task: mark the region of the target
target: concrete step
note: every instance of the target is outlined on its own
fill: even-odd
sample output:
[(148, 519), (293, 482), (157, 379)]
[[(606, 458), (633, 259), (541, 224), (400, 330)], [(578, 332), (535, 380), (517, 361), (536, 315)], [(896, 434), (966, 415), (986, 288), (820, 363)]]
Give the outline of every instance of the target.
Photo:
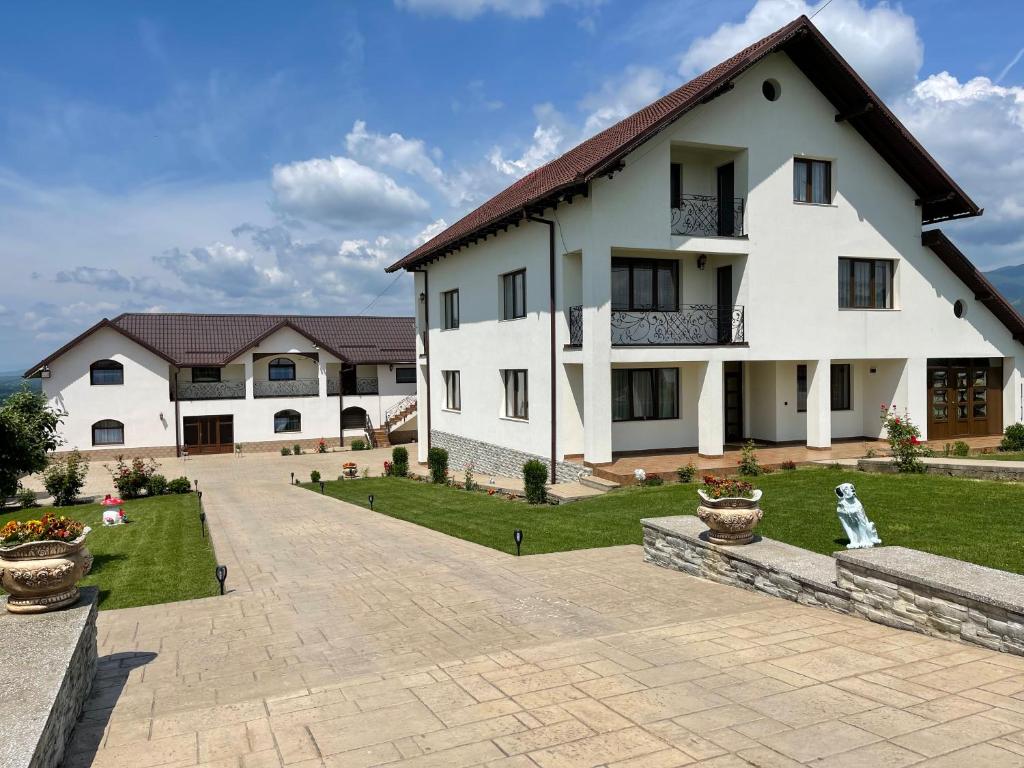
[(571, 483), (560, 483), (552, 486), (548, 486), (547, 493), (549, 500), (559, 504), (567, 503), (587, 498), (603, 495), (606, 491), (593, 488), (577, 482)]
[(592, 475), (579, 477), (579, 483), (587, 487), (604, 492), (621, 487), (619, 483), (605, 478)]

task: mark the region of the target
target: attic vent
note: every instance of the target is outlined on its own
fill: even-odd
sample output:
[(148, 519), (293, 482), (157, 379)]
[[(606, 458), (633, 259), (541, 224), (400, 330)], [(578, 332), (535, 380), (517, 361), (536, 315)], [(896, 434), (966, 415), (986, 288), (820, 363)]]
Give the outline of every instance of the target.
[(767, 100), (773, 102), (777, 100), (781, 95), (781, 87), (776, 79), (767, 79), (762, 84), (762, 93)]

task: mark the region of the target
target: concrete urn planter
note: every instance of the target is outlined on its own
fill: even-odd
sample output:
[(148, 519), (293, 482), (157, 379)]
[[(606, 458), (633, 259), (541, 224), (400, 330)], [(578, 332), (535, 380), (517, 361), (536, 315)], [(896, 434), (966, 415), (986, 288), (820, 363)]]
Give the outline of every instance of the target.
[(754, 490), (751, 498), (733, 497), (726, 497), (715, 499), (708, 497), (703, 490), (697, 489), (700, 501), (697, 511), (698, 518), (710, 528), (708, 538), (711, 543), (722, 545), (740, 545), (752, 542), (754, 529), (764, 515), (758, 503), (763, 493), (760, 489)]
[(73, 541), (49, 540), (25, 543), (0, 549), (0, 585), (8, 594), (7, 610), (12, 613), (40, 613), (57, 610), (76, 604), (79, 598), (78, 581), (90, 572), (93, 561), (93, 557), (84, 545), (89, 528)]

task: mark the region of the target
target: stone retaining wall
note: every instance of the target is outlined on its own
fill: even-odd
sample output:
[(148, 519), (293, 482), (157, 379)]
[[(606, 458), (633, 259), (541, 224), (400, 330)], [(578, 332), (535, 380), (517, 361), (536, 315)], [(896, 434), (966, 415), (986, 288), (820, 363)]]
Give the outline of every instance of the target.
[[(1004, 461), (993, 459), (970, 459), (938, 457), (922, 458), (926, 473), (930, 474), (977, 479), (1008, 481), (1024, 481), (1024, 462), (1016, 461)], [(886, 473), (895, 473), (897, 470), (891, 459), (878, 458), (866, 459), (858, 459), (858, 469), (869, 472)]]
[[(535, 459), (540, 461), (550, 468), (550, 458), (524, 452), (436, 430), (431, 430), (431, 446), (447, 449), (449, 456), (449, 466), (455, 470), (460, 470), (472, 461), (477, 473), (502, 475), (517, 478), (522, 476), (522, 468), (527, 461)], [(568, 482), (577, 481), (579, 477), (591, 474), (591, 470), (581, 465), (563, 461), (556, 463), (556, 477), (558, 482)]]

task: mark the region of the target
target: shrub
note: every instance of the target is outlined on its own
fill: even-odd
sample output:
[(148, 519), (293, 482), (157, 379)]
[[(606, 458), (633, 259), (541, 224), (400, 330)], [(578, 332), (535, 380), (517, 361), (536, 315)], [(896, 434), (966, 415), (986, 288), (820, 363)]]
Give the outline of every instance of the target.
[(296, 455), (300, 455), (302, 454), (302, 450), (300, 445), (296, 444), (295, 444), (292, 449), (293, 454)]
[(62, 459), (52, 462), (43, 475), (44, 486), (49, 494), (53, 497), (55, 506), (66, 506), (74, 503), (83, 485), (87, 472), (87, 466), (78, 451), (73, 451)]
[(796, 470), (797, 468), (795, 461), (791, 460), (786, 460), (780, 464), (780, 467), (785, 470)]
[(321, 473), (316, 470), (312, 470), (310, 474), (310, 478), (311, 482), (315, 484), (320, 482), (321, 478)]
[(754, 487), (750, 482), (710, 475), (704, 475), (701, 490), (711, 499), (730, 498), (753, 498)]
[(537, 504), (546, 502), (546, 483), (548, 479), (548, 466), (535, 458), (526, 462), (523, 466), (523, 475), (526, 500), (531, 504)]
[(687, 465), (679, 467), (676, 471), (676, 473), (680, 483), (689, 483), (693, 481), (696, 476), (697, 469), (691, 460)]
[(1004, 436), (1000, 444), (1000, 449), (1004, 451), (1024, 451), (1024, 424), (1018, 422), (1006, 427), (1004, 431)]
[(167, 483), (166, 491), (170, 494), (184, 494), (192, 491), (192, 485), (187, 477), (182, 476), (171, 480)]
[(15, 498), (21, 509), (26, 509), (38, 506), (35, 492), (30, 489), (22, 486), (18, 491)]
[(356, 451), (363, 450), (366, 446), (365, 441), (359, 438), (351, 440), (350, 446), (351, 450)]
[(167, 480), (165, 476), (161, 474), (155, 474), (150, 477), (146, 486), (147, 496), (156, 496), (161, 495), (167, 492)]
[(323, 454), (327, 453), (327, 443), (322, 437), (318, 442), (316, 448), (317, 448), (317, 452)]
[(880, 417), (883, 423), (891, 449), (893, 459), (898, 471), (902, 473), (920, 473), (926, 470), (921, 458), (931, 453), (920, 441), (920, 430), (911, 420), (908, 414), (897, 416), (894, 411), (895, 405), (890, 409), (883, 405)]
[(431, 447), (428, 452), (428, 465), (432, 483), (447, 483), (447, 478), (449, 456), (447, 450), (439, 447)]
[(663, 485), (664, 481), (662, 477), (656, 474), (647, 476), (642, 483), (643, 486), (648, 487), (654, 487)]
[(283, 456), (287, 456), (291, 455), (291, 449), (285, 446), (282, 446), (280, 450), (280, 454)]
[(877, 455), (877, 450), (873, 447), (869, 447), (866, 452), (865, 455), (866, 458), (875, 458)]
[(408, 455), (408, 450), (402, 446), (393, 447), (392, 454), (392, 475), (399, 477), (405, 477), (408, 473), (409, 460)]
[(757, 476), (763, 473), (757, 458), (755, 444), (752, 439), (743, 445), (741, 453), (741, 457), (739, 461), (739, 471), (741, 475), (748, 476)]
[(469, 461), (464, 470), (464, 489), (468, 491), (475, 490), (478, 486), (474, 479), (474, 463)]
[(155, 460), (136, 457), (132, 459), (130, 464), (126, 463), (123, 456), (118, 456), (114, 469), (108, 468), (120, 496), (125, 499), (138, 498), (148, 486), (151, 478), (156, 474), (157, 466)]

